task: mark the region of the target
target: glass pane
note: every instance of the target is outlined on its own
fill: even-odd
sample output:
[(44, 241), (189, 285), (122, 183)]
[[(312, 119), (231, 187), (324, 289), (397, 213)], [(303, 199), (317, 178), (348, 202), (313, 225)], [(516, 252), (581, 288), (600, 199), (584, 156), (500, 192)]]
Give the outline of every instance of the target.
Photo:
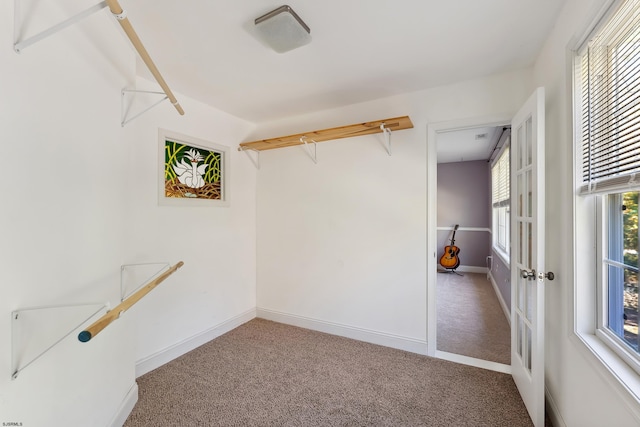
[(527, 210), (527, 217), (531, 218), (533, 215), (533, 202), (532, 198), (533, 186), (533, 174), (531, 170), (526, 171), (526, 186), (527, 196), (526, 200)]
[(531, 369), (532, 353), (531, 349), (532, 345), (532, 333), (531, 329), (527, 326), (525, 326), (526, 330), (526, 332), (525, 351), (524, 349), (525, 354), (524, 361), (525, 367), (530, 373)]
[(627, 192), (622, 195), (623, 233), (623, 254), (624, 264), (631, 266), (638, 267), (638, 192)]
[(533, 252), (532, 246), (533, 242), (532, 237), (532, 223), (528, 223), (527, 226), (528, 231), (527, 236), (527, 240), (528, 244), (527, 248), (528, 266), (533, 266), (532, 256)]
[(523, 348), (522, 346), (523, 342), (522, 338), (523, 334), (523, 322), (519, 315), (518, 317), (517, 336), (517, 353), (521, 358), (523, 354)]
[(532, 119), (530, 116), (525, 123), (526, 131), (526, 158), (525, 165), (531, 165), (532, 163)]
[(516, 150), (517, 164), (517, 168), (518, 170), (522, 169), (523, 165), (522, 157), (523, 155), (523, 149), (522, 151), (523, 146), (522, 143), (524, 135), (523, 134), (523, 128), (521, 125), (517, 130), (517, 143)]
[(518, 223), (519, 231), (519, 237), (518, 258), (518, 263), (522, 265), (524, 258), (523, 248), (525, 243), (523, 239), (524, 236), (523, 231), (524, 224), (523, 223), (519, 221)]
[(527, 320), (532, 321), (533, 312), (534, 294), (535, 285), (537, 281), (535, 280), (525, 280), (526, 294), (526, 305), (525, 309), (526, 315)]
[(638, 328), (638, 204), (638, 192), (629, 192), (620, 194), (613, 194), (607, 197), (608, 225), (608, 259), (618, 264), (607, 266), (606, 306), (605, 311), (607, 315), (605, 320), (607, 329), (619, 337), (634, 353), (639, 353)]
[(517, 198), (517, 215), (519, 216), (523, 216), (524, 212), (523, 202), (523, 198), (522, 196), (524, 192), (523, 185), (523, 179), (521, 174), (517, 174), (517, 189), (516, 187), (517, 194), (516, 192)]
[(527, 279), (519, 278), (518, 277), (516, 289), (517, 293), (517, 297), (518, 309), (522, 312), (524, 313), (525, 309), (526, 286)]

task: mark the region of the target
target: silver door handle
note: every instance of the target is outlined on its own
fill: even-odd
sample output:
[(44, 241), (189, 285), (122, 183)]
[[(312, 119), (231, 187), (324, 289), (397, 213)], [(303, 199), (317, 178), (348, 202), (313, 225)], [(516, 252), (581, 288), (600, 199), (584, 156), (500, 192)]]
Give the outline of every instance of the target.
[(531, 269), (533, 270), (522, 270), (521, 273), (521, 277), (525, 279), (531, 280), (535, 279), (536, 275), (535, 270)]
[(554, 280), (555, 276), (553, 272), (549, 272), (545, 273), (540, 272), (539, 274), (538, 272), (538, 279), (540, 280), (544, 280), (545, 278), (551, 281)]

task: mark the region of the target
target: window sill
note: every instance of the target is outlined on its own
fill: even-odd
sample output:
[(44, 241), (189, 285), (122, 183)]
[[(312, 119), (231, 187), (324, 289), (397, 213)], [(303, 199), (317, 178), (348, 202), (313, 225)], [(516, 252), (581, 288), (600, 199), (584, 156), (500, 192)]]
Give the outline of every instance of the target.
[(500, 259), (506, 267), (510, 267), (510, 262), (509, 255), (507, 254), (501, 249), (495, 246), (492, 246), (492, 249), (495, 254), (497, 254)]
[(588, 357), (586, 358), (595, 366), (597, 371), (618, 393), (636, 418), (640, 421), (640, 376), (621, 358), (595, 335), (590, 333), (580, 333), (576, 332), (573, 336), (578, 343), (583, 345), (588, 351), (584, 352)]

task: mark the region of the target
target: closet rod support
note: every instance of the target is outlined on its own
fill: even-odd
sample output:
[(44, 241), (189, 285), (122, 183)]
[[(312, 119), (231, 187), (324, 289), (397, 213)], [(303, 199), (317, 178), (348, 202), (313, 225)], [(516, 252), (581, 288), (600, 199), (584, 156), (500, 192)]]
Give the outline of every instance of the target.
[[(244, 152), (257, 169), (258, 171), (260, 168), (260, 154), (259, 150), (247, 149), (243, 147), (239, 147), (238, 150)], [(255, 154), (255, 158), (250, 154), (248, 153), (250, 152), (254, 152)]]
[(391, 131), (390, 129), (385, 127), (385, 123), (382, 123), (380, 126), (381, 131), (384, 133), (385, 139), (385, 143), (386, 141), (385, 147), (389, 156), (393, 155), (392, 154), (391, 149)]
[[(145, 113), (169, 98), (164, 92), (135, 90), (123, 89), (121, 92), (121, 126), (124, 127), (128, 123), (138, 117)], [(142, 111), (127, 119), (128, 110), (125, 106), (124, 98), (126, 93), (145, 93), (157, 95), (166, 95), (161, 99), (153, 104)]]
[(310, 145), (307, 142), (307, 138), (306, 136), (302, 136), (301, 138), (300, 136), (300, 142), (304, 143), (306, 149), (308, 154), (314, 163), (317, 164), (317, 144), (315, 140), (311, 140), (312, 143), (313, 141), (313, 148), (314, 146), (313, 153), (312, 153)]
[(99, 3), (47, 29), (33, 36), (21, 41), (17, 40), (19, 31), (17, 31), (18, 21), (21, 21), (21, 16), (19, 4), (22, 0), (15, 0), (14, 15), (14, 24), (16, 28), (14, 28), (14, 34), (15, 38), (14, 43), (14, 49), (16, 53), (20, 53), (25, 48), (61, 30), (77, 22), (90, 15), (107, 7), (107, 3), (106, 0)]

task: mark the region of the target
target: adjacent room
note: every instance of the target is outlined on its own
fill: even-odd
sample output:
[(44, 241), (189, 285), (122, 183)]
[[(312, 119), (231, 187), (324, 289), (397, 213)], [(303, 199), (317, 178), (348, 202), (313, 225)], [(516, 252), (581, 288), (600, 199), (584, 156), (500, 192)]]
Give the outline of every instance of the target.
[(107, 0), (89, 4), (76, 0), (0, 2), (0, 124), (5, 169), (0, 219), (0, 423), (7, 426), (286, 425), (478, 425), (583, 427), (640, 426), (640, 365), (637, 294), (639, 127), (640, 0), (424, 0), (321, 2)]

